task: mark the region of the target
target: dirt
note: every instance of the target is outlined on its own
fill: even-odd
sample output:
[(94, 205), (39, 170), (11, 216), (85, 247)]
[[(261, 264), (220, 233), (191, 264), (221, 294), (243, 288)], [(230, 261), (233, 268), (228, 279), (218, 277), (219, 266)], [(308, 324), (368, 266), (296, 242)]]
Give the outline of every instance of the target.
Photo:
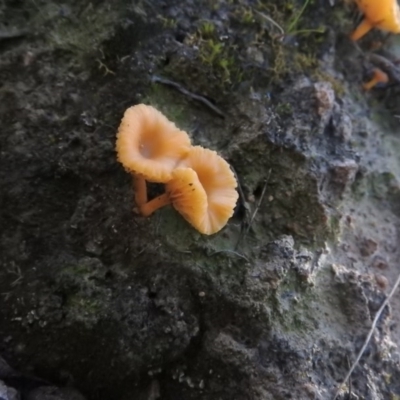
[[(356, 23), (353, 8), (338, 1), (333, 8), (324, 1), (310, 1), (301, 12), (302, 2), (237, 0), (80, 2), (67, 0), (60, 4), (39, 0), (25, 2), (7, 0), (0, 3), (0, 397), (30, 399), (90, 399), (191, 400), (332, 399), (363, 344), (376, 313), (399, 275), (400, 179), (397, 64), (398, 40), (376, 31), (356, 45), (347, 38)], [(233, 166), (240, 184), (240, 198), (233, 217), (221, 232), (210, 237), (199, 234), (168, 206), (147, 219), (134, 213), (132, 179), (115, 160), (115, 135), (125, 108), (138, 103), (153, 104), (190, 135), (193, 143), (218, 151)], [(400, 290), (382, 314), (366, 351), (337, 399), (400, 399)], [(379, 54), (394, 63), (390, 83), (367, 92), (361, 88), (374, 66), (370, 54)], [(163, 189), (152, 184), (150, 196)]]

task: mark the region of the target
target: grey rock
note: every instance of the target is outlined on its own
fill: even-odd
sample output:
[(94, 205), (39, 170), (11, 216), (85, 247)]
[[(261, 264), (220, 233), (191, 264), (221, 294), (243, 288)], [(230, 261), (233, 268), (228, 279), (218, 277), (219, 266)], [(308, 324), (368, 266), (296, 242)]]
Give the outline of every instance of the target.
[(3, 379), (7, 377), (11, 376), (15, 374), (15, 372), (1, 356), (0, 357), (0, 379)]
[(15, 388), (9, 387), (2, 381), (0, 381), (0, 399), (3, 400), (20, 400), (20, 398), (19, 394)]
[(79, 392), (74, 389), (70, 388), (61, 388), (50, 386), (45, 386), (36, 388), (27, 395), (26, 400), (86, 400)]

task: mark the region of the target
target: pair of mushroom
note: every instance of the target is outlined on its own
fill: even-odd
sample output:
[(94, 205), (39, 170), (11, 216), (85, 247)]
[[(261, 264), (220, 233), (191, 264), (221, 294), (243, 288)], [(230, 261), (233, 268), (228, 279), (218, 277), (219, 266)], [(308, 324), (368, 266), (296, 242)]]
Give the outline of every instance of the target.
[[(214, 234), (224, 227), (233, 213), (238, 197), (236, 179), (228, 163), (214, 151), (198, 146), (191, 146), (190, 139), (187, 133), (179, 129), (160, 112), (151, 106), (140, 104), (126, 109), (118, 131), (116, 146), (118, 160), (133, 177), (135, 196), (135, 201), (142, 216), (149, 216), (161, 207), (170, 204), (194, 227), (203, 234)], [(148, 201), (146, 181), (164, 183), (166, 191), (160, 196)]]

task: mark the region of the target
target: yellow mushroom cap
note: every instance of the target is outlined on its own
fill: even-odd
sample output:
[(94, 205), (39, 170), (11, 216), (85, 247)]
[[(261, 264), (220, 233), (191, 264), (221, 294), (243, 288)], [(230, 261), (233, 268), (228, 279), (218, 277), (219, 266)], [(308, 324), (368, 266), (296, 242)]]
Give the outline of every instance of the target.
[(236, 190), (237, 184), (235, 177), (227, 162), (214, 151), (197, 146), (193, 146), (190, 150), (187, 156), (179, 163), (177, 168), (172, 173), (172, 180), (166, 184), (166, 189), (170, 196), (171, 201), (173, 205), (183, 216), (186, 220), (202, 233), (210, 235), (219, 231), (224, 227), (232, 215), (238, 198), (238, 194)]
[(142, 175), (148, 181), (164, 183), (171, 179), (171, 173), (181, 158), (187, 154), (190, 148), (190, 139), (186, 132), (179, 129), (160, 112), (151, 106), (140, 104), (126, 109), (117, 134), (116, 150), (118, 159), (129, 172)]
[(386, 30), (395, 33), (400, 33), (400, 9), (397, 0), (356, 0), (359, 10), (364, 13), (365, 17), (372, 25), (384, 30)]

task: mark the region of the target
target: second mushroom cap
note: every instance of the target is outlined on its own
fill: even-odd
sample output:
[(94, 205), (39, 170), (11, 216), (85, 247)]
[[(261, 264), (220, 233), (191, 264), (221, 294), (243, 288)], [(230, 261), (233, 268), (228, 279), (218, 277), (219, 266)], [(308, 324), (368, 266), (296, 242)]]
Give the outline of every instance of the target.
[(237, 186), (237, 182), (234, 175), (227, 162), (214, 151), (197, 146), (193, 146), (187, 156), (179, 163), (177, 168), (172, 174), (172, 180), (166, 184), (166, 190), (169, 195), (173, 205), (184, 217), (184, 218), (203, 234), (212, 234), (217, 232), (224, 227), (229, 219), (233, 214), (238, 197)]

